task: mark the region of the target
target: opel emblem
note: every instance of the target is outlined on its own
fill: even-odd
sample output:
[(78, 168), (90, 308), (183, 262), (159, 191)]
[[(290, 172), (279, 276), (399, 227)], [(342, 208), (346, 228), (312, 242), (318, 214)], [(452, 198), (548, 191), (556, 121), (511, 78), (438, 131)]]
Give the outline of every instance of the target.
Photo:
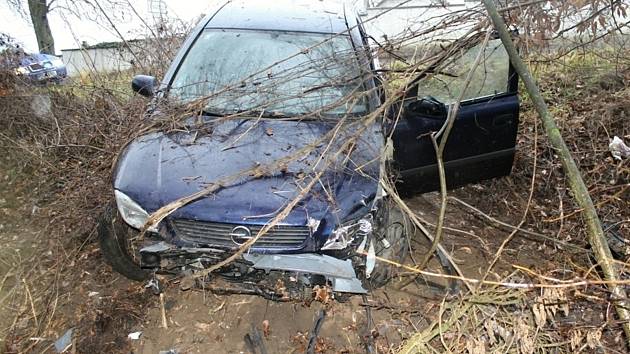
[(241, 245), (246, 242), (252, 238), (250, 229), (244, 226), (235, 226), (231, 231), (229, 235), (231, 238), (232, 242), (233, 242), (237, 245)]

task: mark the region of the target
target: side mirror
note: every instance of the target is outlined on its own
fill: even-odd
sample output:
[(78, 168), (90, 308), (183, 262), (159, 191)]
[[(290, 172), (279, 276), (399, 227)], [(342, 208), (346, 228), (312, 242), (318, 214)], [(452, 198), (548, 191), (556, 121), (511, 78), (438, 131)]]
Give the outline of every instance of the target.
[(132, 90), (142, 95), (147, 97), (151, 97), (155, 94), (155, 90), (157, 85), (157, 81), (155, 77), (151, 76), (143, 75), (137, 75), (133, 77), (131, 84)]
[(408, 108), (412, 113), (419, 114), (426, 117), (430, 118), (439, 119), (446, 119), (448, 112), (446, 105), (438, 100), (431, 96), (426, 96), (418, 100), (409, 104)]

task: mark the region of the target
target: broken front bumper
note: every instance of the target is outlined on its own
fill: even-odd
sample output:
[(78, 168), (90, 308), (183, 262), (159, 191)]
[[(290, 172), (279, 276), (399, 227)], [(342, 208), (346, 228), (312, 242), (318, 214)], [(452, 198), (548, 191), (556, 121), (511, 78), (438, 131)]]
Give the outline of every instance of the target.
[[(286, 235), (289, 229), (280, 231), (278, 235), (263, 235), (251, 249), (237, 260), (214, 272), (234, 283), (264, 284), (268, 286), (274, 282), (280, 280), (295, 289), (302, 288), (311, 288), (318, 285), (329, 287), (333, 292), (363, 294), (368, 291), (361, 280), (369, 276), (375, 265), (374, 249), (372, 239), (374, 221), (371, 213), (338, 226), (330, 235), (324, 245), (317, 248), (321, 251), (313, 252), (304, 251), (272, 252), (255, 248), (262, 240), (267, 247), (274, 247), (273, 242), (281, 235)], [(158, 239), (140, 248), (141, 267), (156, 272), (174, 274), (201, 271), (227, 258), (235, 251), (234, 247), (224, 243), (222, 238), (215, 236), (204, 241), (205, 245), (198, 245), (196, 241), (190, 246), (170, 242), (159, 233), (153, 233)], [(201, 228), (197, 225), (189, 226), (180, 222), (179, 228), (187, 227), (198, 233)], [(230, 229), (224, 230), (212, 223), (212, 229), (230, 235)], [(286, 239), (281, 244), (286, 250)]]
[[(348, 228), (339, 228), (339, 232), (332, 236), (327, 249), (319, 253), (267, 254), (250, 252), (246, 253), (238, 260), (217, 271), (218, 274), (234, 282), (247, 283), (270, 283), (270, 279), (281, 279), (295, 288), (300, 287), (329, 286), (333, 292), (363, 294), (367, 292), (361, 279), (369, 275), (374, 266), (374, 248), (371, 241), (372, 221), (368, 217), (352, 224), (354, 229), (351, 233)], [(232, 254), (232, 250), (216, 247), (182, 247), (161, 241), (140, 249), (142, 267), (158, 272), (175, 273), (200, 271), (227, 258)]]
[(329, 256), (309, 253), (308, 254), (278, 255), (245, 254), (243, 258), (252, 263), (252, 268), (263, 270), (266, 272), (273, 271), (281, 271), (295, 273), (299, 280), (299, 274), (319, 275), (323, 276), (330, 282), (333, 291), (337, 292), (356, 293), (368, 293), (358, 278), (351, 260), (342, 260)]

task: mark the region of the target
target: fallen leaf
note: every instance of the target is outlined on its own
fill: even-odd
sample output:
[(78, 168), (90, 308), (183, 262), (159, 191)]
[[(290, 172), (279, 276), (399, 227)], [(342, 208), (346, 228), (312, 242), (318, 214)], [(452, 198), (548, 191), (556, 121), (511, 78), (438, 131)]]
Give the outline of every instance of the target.
[(201, 322), (196, 322), (194, 327), (202, 331), (209, 331), (210, 329), (210, 324)]
[(265, 338), (267, 338), (269, 336), (270, 332), (270, 325), (268, 320), (264, 320), (262, 323), (263, 333)]
[(315, 302), (316, 301), (318, 301), (322, 303), (326, 304), (329, 302), (330, 298), (330, 292), (328, 287), (316, 285), (313, 289)]

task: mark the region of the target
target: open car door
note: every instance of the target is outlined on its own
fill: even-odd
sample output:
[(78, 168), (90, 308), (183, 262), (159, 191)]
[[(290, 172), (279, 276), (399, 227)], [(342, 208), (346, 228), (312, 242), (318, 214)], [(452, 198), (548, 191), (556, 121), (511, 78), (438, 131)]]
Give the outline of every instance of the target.
[(480, 50), (483, 56), (464, 95), (459, 112), (455, 120), (444, 151), (444, 158), (447, 186), (451, 188), (509, 174), (513, 163), (519, 118), (518, 77), (510, 64), (508, 56), (499, 38), (489, 41), (485, 47), (481, 44), (462, 51), (455, 57), (451, 56), (431, 74), (421, 78), (408, 92), (403, 102), (403, 113), (392, 133), (395, 166), (399, 172), (398, 188), (405, 191), (426, 192), (439, 190), (439, 182), (436, 153), (429, 134), (439, 131), (445, 122), (448, 110), (459, 96), (467, 75)]

